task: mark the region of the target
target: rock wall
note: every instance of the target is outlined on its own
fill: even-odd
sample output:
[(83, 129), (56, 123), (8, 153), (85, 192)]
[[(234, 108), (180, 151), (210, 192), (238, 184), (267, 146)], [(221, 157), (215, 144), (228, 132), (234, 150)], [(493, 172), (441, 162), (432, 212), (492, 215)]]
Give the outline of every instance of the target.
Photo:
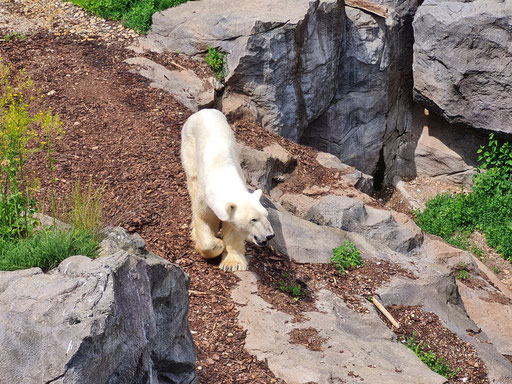
[(495, 0), (454, 1), (434, 0), (426, 0), (419, 9), (413, 22), (415, 39), (414, 52), (414, 97), (418, 102), (444, 117), (447, 121), (482, 130), (512, 135), (512, 5), (511, 1)]
[(188, 325), (188, 290), (189, 278), (180, 268), (144, 250), (144, 242), (139, 236), (131, 237), (121, 228), (109, 230), (102, 244), (102, 257), (92, 260), (84, 256), (74, 256), (65, 260), (54, 270), (45, 274), (38, 268), (13, 272), (0, 272), (0, 382), (29, 384), (52, 383), (171, 383), (190, 384), (196, 382), (195, 364), (196, 353)]
[(411, 22), (419, 1), (381, 1), (381, 8), (385, 13), (378, 15), (367, 10), (350, 7), (346, 8), (347, 20), (347, 31), (344, 38), (335, 99), (327, 111), (310, 125), (301, 139), (303, 143), (336, 155), (345, 163), (355, 166), (363, 172), (373, 175), (378, 183), (382, 181), (386, 168), (390, 169), (398, 143), (397, 138), (407, 130), (411, 120), (412, 82), (412, 52), (413, 38)]

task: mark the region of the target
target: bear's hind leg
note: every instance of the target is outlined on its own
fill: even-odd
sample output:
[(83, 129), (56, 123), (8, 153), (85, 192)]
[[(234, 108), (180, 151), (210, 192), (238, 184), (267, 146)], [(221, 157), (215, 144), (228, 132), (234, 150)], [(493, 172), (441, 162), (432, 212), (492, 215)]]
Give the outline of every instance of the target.
[(242, 236), (235, 226), (228, 222), (223, 222), (223, 239), (225, 246), (225, 250), (222, 256), (222, 260), (219, 267), (226, 271), (240, 271), (247, 270), (248, 264), (245, 254), (245, 236)]

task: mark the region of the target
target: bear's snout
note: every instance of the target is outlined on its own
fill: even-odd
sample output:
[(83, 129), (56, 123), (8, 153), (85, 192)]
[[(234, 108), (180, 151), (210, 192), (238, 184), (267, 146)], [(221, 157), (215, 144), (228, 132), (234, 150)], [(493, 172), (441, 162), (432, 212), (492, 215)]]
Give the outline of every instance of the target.
[(266, 240), (268, 241), (275, 237), (275, 234), (271, 234), (271, 235), (266, 236)]

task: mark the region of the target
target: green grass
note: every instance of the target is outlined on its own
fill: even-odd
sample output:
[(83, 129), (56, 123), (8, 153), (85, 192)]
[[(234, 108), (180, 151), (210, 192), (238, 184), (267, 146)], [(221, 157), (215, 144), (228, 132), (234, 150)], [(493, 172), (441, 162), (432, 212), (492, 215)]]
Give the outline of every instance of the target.
[(70, 256), (77, 255), (87, 256), (92, 258), (96, 257), (99, 243), (91, 234), (86, 231), (68, 231), (49, 229), (37, 232), (32, 236), (14, 241), (13, 240), (0, 242), (0, 270), (8, 271), (38, 267), (45, 271), (55, 268), (61, 261)]
[(337, 248), (333, 249), (333, 257), (331, 258), (331, 262), (336, 268), (340, 274), (345, 274), (347, 269), (353, 268), (357, 266), (365, 265), (360, 255), (360, 252), (353, 242), (345, 240), (343, 244)]
[(139, 33), (145, 34), (151, 27), (153, 14), (189, 1), (187, 0), (69, 0), (74, 4), (79, 6), (90, 13), (106, 19), (115, 20), (122, 20), (124, 26), (132, 29)]
[(419, 343), (416, 340), (416, 335), (414, 332), (412, 337), (408, 337), (406, 336), (402, 342), (406, 346), (414, 352), (420, 359), (424, 363), (433, 371), (446, 378), (450, 379), (455, 377), (460, 372), (460, 368), (453, 370), (450, 367), (441, 357), (437, 357), (435, 353), (431, 350), (425, 351), (426, 347), (425, 344)]
[(484, 234), (488, 245), (492, 247), (506, 259), (512, 260), (512, 144), (508, 142), (499, 142), (491, 133), (488, 146), (479, 148), (481, 166), (474, 177), (474, 185), (471, 192), (452, 195), (448, 194), (440, 194), (426, 204), (426, 209), (422, 212), (416, 210), (417, 224), (425, 231), (442, 237), (448, 242), (463, 249), (470, 248), (469, 237), (473, 231), (478, 230)]

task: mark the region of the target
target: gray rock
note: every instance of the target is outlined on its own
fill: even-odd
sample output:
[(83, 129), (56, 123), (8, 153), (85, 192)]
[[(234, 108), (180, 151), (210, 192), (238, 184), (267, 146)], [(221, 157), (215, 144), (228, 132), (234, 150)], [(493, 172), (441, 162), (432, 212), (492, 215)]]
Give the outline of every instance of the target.
[[(291, 384), (315, 382), (319, 384), (336, 383), (357, 383), (362, 382), (385, 384), (444, 383), (445, 379), (431, 371), (409, 350), (398, 342), (392, 341), (393, 334), (378, 317), (374, 311), (370, 314), (360, 314), (347, 308), (344, 302), (331, 292), (324, 290), (319, 292), (317, 303), (318, 312), (306, 312), (307, 321), (301, 323), (293, 322), (291, 316), (278, 311), (252, 292), (257, 291), (256, 278), (252, 272), (237, 273), (243, 282), (233, 291), (232, 296), (238, 306), (240, 324), (247, 332), (245, 348), (259, 359), (267, 361), (270, 369), (279, 377)], [(322, 352), (312, 351), (301, 345), (289, 343), (289, 334), (292, 330), (310, 327), (316, 329), (320, 337), (326, 338)]]
[(412, 231), (397, 222), (393, 216), (389, 211), (376, 209), (365, 205), (360, 201), (356, 199), (343, 196), (328, 195), (319, 199), (316, 203), (311, 206), (305, 216), (306, 219), (320, 225), (328, 226), (341, 229), (345, 231), (354, 232), (364, 236), (371, 240), (381, 242), (393, 250), (398, 252), (407, 253), (420, 246), (423, 239), (422, 231)]
[(335, 94), (335, 80), (339, 64), (341, 42), (345, 26), (344, 3), (340, 0), (318, 0), (314, 1), (288, 0), (281, 1), (263, 0), (234, 3), (229, 0), (203, 0), (199, 2), (189, 2), (154, 15), (152, 28), (147, 37), (153, 45), (172, 52), (178, 51), (192, 56), (201, 57), (206, 53), (208, 46), (212, 46), (227, 54), (227, 72), (226, 81), (227, 93), (247, 95), (257, 113), (256, 119), (266, 128), (293, 140), (297, 141), (307, 125), (325, 111)]
[(144, 244), (141, 238), (131, 238), (123, 229), (113, 229), (104, 242), (114, 252), (93, 260), (83, 256), (74, 256), (65, 260), (55, 269), (45, 275), (38, 269), (13, 272), (0, 272), (0, 361), (1, 381), (7, 383), (153, 383), (159, 382), (195, 383), (195, 349), (188, 326), (188, 276), (178, 267), (146, 251), (142, 252)]
[(191, 70), (170, 70), (163, 66), (143, 57), (137, 57), (124, 60), (129, 64), (136, 65), (138, 69), (133, 71), (152, 81), (151, 86), (155, 88), (163, 89), (171, 94), (186, 107), (195, 112), (202, 108), (211, 107), (215, 101), (215, 92), (214, 85), (216, 80), (212, 77), (207, 80), (202, 80)]
[(238, 146), (240, 153), (241, 165), (248, 183), (255, 188), (263, 190), (267, 192), (272, 188), (272, 178), (275, 161), (268, 153), (257, 150), (251, 147), (239, 144)]
[(275, 233), (275, 238), (268, 244), (272, 249), (287, 256), (292, 260), (298, 263), (328, 263), (333, 255), (332, 250), (340, 245), (346, 240), (350, 238), (346, 233), (335, 228), (320, 226), (299, 218), (286, 212), (271, 208), (267, 208), (269, 213), (268, 218)]
[(449, 122), (463, 124), (474, 128), (501, 133), (512, 134), (512, 45), (512, 36), (510, 32), (512, 13), (512, 5), (511, 1), (495, 0), (476, 0), (472, 1), (458, 0), (426, 0), (419, 8), (413, 22), (415, 39), (414, 48), (414, 96), (416, 100), (446, 118)]
[(400, 142), (398, 138), (407, 130), (410, 120), (412, 77), (411, 64), (413, 36), (411, 21), (417, 6), (417, 1), (375, 1), (387, 7), (387, 18), (359, 9), (347, 7), (347, 31), (344, 38), (341, 62), (336, 81), (336, 95), (330, 107), (305, 130), (300, 142), (337, 156), (344, 163), (355, 166), (360, 171), (372, 175), (391, 169), (396, 149)]

